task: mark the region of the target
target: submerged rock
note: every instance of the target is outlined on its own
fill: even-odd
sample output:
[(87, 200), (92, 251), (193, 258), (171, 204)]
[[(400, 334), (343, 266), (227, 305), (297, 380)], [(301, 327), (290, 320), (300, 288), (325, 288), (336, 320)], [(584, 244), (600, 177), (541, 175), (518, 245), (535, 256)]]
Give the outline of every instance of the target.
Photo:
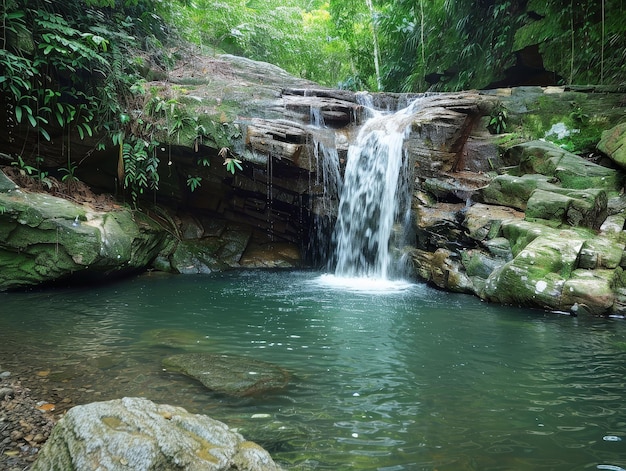
[(138, 345), (145, 347), (149, 347), (179, 349), (188, 349), (205, 347), (210, 344), (206, 337), (199, 334), (196, 331), (184, 329), (176, 329), (162, 328), (160, 329), (153, 329), (142, 332)]
[(219, 393), (239, 397), (258, 395), (268, 391), (285, 388), (288, 383), (290, 377), (287, 371), (275, 365), (261, 361), (245, 357), (221, 354), (199, 353), (191, 353), (171, 356), (163, 360), (164, 367), (180, 372), (199, 381), (208, 389)]
[(143, 398), (124, 398), (105, 402), (98, 402), (72, 408), (56, 425), (33, 466), (31, 471), (48, 471), (52, 470), (75, 471), (97, 470), (106, 471), (120, 470), (149, 471), (179, 469), (190, 471), (272, 471), (280, 469), (264, 449), (232, 430), (226, 425), (207, 416), (192, 414), (181, 408), (168, 405), (159, 405)]

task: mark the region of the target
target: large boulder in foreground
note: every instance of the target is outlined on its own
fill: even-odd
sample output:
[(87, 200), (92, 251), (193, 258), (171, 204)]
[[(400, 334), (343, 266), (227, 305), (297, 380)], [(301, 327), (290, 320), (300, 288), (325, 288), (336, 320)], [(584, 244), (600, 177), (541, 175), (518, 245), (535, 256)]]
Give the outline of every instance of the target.
[(93, 470), (108, 471), (128, 470), (139, 471), (150, 471), (179, 469), (189, 471), (274, 471), (280, 469), (264, 449), (235, 432), (223, 423), (202, 415), (191, 414), (182, 408), (168, 405), (159, 405), (143, 398), (124, 398), (105, 402), (98, 402), (72, 408), (56, 425), (33, 466), (31, 471), (89, 471)]
[(168, 234), (152, 220), (141, 213), (118, 207), (110, 211), (96, 211), (90, 206), (76, 203), (44, 193), (33, 193), (10, 184), (4, 179), (0, 189), (0, 290), (23, 288), (74, 276), (82, 279), (120, 274), (145, 268), (171, 242)]
[(268, 391), (285, 388), (289, 380), (289, 375), (287, 371), (273, 364), (241, 356), (206, 353), (186, 353), (167, 357), (162, 361), (165, 368), (180, 372), (199, 381), (209, 390), (228, 395), (238, 397), (257, 395)]

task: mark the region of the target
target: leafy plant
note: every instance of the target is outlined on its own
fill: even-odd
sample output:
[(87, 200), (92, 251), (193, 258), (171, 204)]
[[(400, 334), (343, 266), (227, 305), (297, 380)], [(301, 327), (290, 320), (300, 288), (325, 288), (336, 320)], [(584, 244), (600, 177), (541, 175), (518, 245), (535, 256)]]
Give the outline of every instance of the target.
[(490, 115), (490, 119), (489, 121), (488, 128), (492, 133), (497, 134), (501, 134), (505, 132), (507, 128), (508, 113), (506, 109), (502, 104), (503, 103), (498, 102), (494, 107)]
[(198, 188), (201, 186), (202, 177), (188, 175), (188, 178), (186, 182), (191, 191), (193, 192)]
[(17, 167), (19, 171), (22, 176), (32, 176), (37, 172), (37, 168), (29, 165), (23, 160), (21, 156), (17, 156), (17, 160), (13, 161), (10, 165)]
[(241, 160), (239, 160), (235, 158), (226, 158), (224, 162), (225, 167), (226, 166), (227, 170), (233, 174), (235, 174), (236, 170), (236, 169), (243, 170), (242, 166), (241, 165)]
[(44, 158), (41, 156), (37, 156), (35, 160), (37, 165), (35, 174), (34, 175), (40, 186), (45, 188), (50, 189), (54, 186), (54, 182), (49, 178), (49, 172), (42, 170), (42, 166), (44, 162)]
[(66, 184), (66, 186), (68, 193), (71, 193), (73, 187), (80, 181), (75, 174), (77, 167), (78, 166), (69, 160), (68, 159), (67, 166), (59, 169), (59, 170), (63, 175), (61, 181)]
[(124, 166), (124, 188), (130, 190), (132, 202), (136, 205), (139, 197), (148, 189), (158, 190), (159, 178), (158, 170), (159, 160), (155, 153), (159, 142), (153, 141), (149, 142), (132, 136), (127, 141), (122, 144), (122, 154)]
[(586, 124), (589, 119), (589, 115), (584, 112), (581, 106), (574, 102), (572, 102), (573, 111), (570, 114), (570, 118), (575, 122), (581, 124)]

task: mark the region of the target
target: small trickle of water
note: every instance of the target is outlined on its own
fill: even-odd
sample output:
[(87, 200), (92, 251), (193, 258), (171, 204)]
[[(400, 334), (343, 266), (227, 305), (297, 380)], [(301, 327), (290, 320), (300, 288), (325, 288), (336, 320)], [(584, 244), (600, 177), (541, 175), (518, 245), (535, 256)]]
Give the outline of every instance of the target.
[(315, 265), (325, 263), (330, 256), (330, 249), (327, 235), (330, 231), (332, 223), (335, 217), (336, 205), (341, 189), (342, 182), (341, 178), (339, 157), (335, 141), (335, 132), (326, 128), (321, 108), (310, 107), (310, 134), (312, 141), (313, 156), (315, 169), (315, 182), (309, 180), (309, 194), (314, 196), (311, 201), (310, 211), (315, 219), (315, 224), (312, 225), (312, 233), (308, 236), (309, 244), (306, 250)]
[(409, 225), (410, 188), (408, 173), (408, 165), (403, 146), (412, 115), (420, 104), (415, 103), (392, 115), (375, 114), (361, 129), (354, 144), (350, 146), (334, 235), (335, 241), (335, 275), (342, 277), (365, 277), (386, 279), (398, 274), (399, 259), (390, 246), (393, 242), (402, 240)]

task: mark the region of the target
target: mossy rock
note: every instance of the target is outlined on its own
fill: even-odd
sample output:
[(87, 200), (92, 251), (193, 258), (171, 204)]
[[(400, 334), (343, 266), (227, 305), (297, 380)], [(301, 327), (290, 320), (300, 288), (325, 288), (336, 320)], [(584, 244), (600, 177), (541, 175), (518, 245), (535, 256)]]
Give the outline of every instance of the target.
[(465, 216), (463, 224), (471, 238), (477, 240), (482, 241), (496, 237), (499, 233), (502, 221), (514, 218), (523, 219), (523, 213), (514, 210), (508, 207), (503, 206), (487, 205), (478, 203), (473, 205), (465, 211)]
[(536, 238), (525, 247), (514, 259), (492, 274), (487, 281), (485, 288), (484, 295), (487, 299), (505, 304), (523, 305), (551, 309), (561, 309), (561, 292), (564, 284), (576, 267), (577, 258), (584, 241), (576, 238), (564, 238), (557, 235)]
[(0, 170), (0, 193), (4, 193), (13, 191), (18, 189), (19, 187), (8, 177)]
[(537, 174), (528, 174), (519, 176), (505, 174), (496, 176), (487, 187), (481, 189), (480, 193), (482, 201), (486, 203), (501, 205), (522, 210), (525, 210), (528, 201), (533, 191), (539, 188), (549, 190), (557, 187), (553, 183), (557, 180), (553, 177)]
[(585, 241), (581, 250), (578, 265), (579, 268), (588, 269), (615, 269), (620, 266), (624, 257), (625, 243), (616, 241), (605, 237), (593, 237)]
[(510, 220), (503, 221), (501, 232), (502, 236), (508, 240), (513, 256), (517, 256), (530, 242), (539, 237), (548, 236), (554, 234), (555, 230), (545, 225), (533, 222), (521, 220)]
[(509, 151), (511, 158), (519, 163), (520, 172), (524, 174), (540, 174), (550, 177), (555, 177), (564, 188), (579, 189), (599, 188), (604, 189), (610, 194), (616, 194), (621, 189), (623, 181), (623, 175), (616, 170), (601, 166), (586, 160), (579, 156), (566, 151), (551, 143), (543, 141), (532, 141), (514, 146)]
[(598, 150), (599, 150), (611, 158), (611, 160), (624, 169), (626, 169), (626, 123), (622, 123), (608, 130), (607, 130), (602, 133), (601, 139), (597, 146)]
[(562, 308), (568, 308), (580, 314), (582, 312), (594, 315), (604, 315), (610, 313), (614, 305), (616, 296), (613, 289), (615, 282), (616, 270), (592, 270), (578, 269), (573, 272), (571, 278), (566, 281), (563, 286), (561, 304)]
[(526, 211), (527, 220), (541, 219), (556, 226), (563, 225), (587, 227), (597, 229), (605, 221), (607, 214), (607, 199), (606, 192), (600, 189), (576, 190), (554, 188), (550, 191), (536, 189), (529, 198)]
[(88, 207), (46, 194), (32, 193), (17, 190), (5, 193), (0, 192), (0, 206), (5, 209), (0, 214), (0, 264), (3, 268), (0, 272), (0, 290), (21, 288), (78, 276), (83, 280), (92, 277), (104, 277), (117, 273), (129, 272), (146, 267), (162, 248), (168, 239), (167, 233), (149, 219), (128, 210), (119, 210), (107, 213), (93, 211)]

